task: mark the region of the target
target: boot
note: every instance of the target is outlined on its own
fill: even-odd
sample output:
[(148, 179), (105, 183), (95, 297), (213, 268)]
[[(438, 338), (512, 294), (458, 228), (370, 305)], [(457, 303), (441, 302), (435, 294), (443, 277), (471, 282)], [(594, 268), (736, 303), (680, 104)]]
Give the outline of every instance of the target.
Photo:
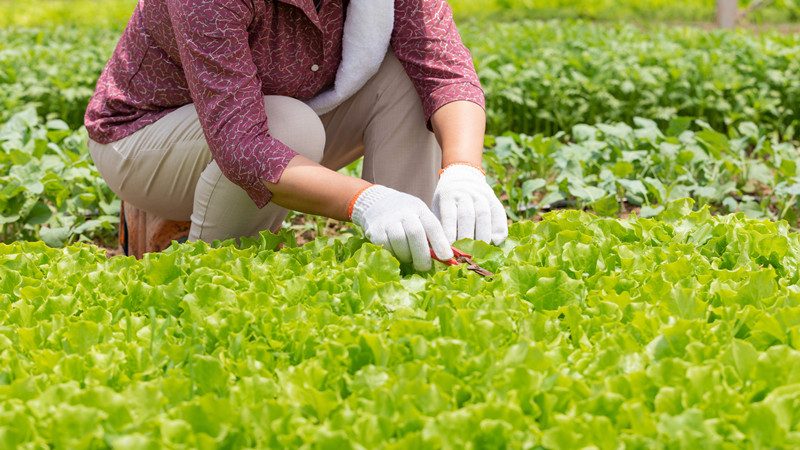
[(123, 201), (120, 210), (120, 243), (125, 255), (141, 259), (145, 253), (158, 252), (162, 251), (171, 245), (172, 241), (187, 242), (191, 221), (174, 221), (161, 218), (149, 213)]

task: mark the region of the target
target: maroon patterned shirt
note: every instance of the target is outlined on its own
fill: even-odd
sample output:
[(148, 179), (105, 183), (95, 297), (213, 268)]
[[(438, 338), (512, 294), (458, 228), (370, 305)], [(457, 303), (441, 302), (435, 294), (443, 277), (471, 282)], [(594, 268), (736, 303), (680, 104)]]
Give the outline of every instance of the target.
[[(85, 116), (85, 124), (91, 139), (102, 144), (114, 142), (154, 122), (179, 107), (193, 102), (213, 157), (226, 177), (244, 189), (260, 208), (267, 203), (272, 195), (261, 180), (277, 183), (284, 169), (296, 153), (270, 135), (262, 95), (279, 95), (308, 100), (332, 85), (341, 59), (344, 18), (343, 0), (324, 0), (318, 13), (312, 0), (140, 0), (110, 60), (101, 75)], [(427, 119), (440, 107), (452, 101), (467, 100), (484, 106), (484, 97), (468, 50), (463, 46), (446, 0), (395, 0), (395, 19), (391, 47), (413, 82), (421, 98)]]

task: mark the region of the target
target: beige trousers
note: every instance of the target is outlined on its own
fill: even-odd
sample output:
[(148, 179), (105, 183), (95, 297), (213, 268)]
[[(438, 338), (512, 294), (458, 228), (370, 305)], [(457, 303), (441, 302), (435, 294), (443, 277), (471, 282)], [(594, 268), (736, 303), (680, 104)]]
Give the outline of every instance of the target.
[[(170, 220), (191, 221), (189, 240), (211, 241), (257, 235), (261, 230), (278, 230), (289, 211), (271, 202), (259, 210), (243, 189), (228, 180), (213, 159), (205, 139), (193, 104), (187, 104), (158, 121), (116, 142), (105, 145), (89, 140), (90, 153), (100, 173), (113, 191), (123, 200), (147, 212)], [(441, 161), (441, 150), (433, 134), (427, 129), (420, 99), (404, 69), (390, 51), (377, 74), (355, 95), (329, 113), (318, 116), (303, 102), (288, 97), (266, 96), (264, 102), (269, 120), (270, 134), (297, 152), (333, 170), (338, 170), (363, 156), (363, 178), (419, 197), (430, 205)]]

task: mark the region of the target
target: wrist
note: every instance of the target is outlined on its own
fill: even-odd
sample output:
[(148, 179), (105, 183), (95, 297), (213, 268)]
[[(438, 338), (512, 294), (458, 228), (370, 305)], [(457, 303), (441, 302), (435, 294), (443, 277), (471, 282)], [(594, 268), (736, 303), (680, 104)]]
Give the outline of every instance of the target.
[(485, 178), (486, 174), (480, 165), (468, 162), (454, 162), (449, 164), (442, 168), (439, 172), (440, 180), (445, 173), (451, 173), (472, 174)]

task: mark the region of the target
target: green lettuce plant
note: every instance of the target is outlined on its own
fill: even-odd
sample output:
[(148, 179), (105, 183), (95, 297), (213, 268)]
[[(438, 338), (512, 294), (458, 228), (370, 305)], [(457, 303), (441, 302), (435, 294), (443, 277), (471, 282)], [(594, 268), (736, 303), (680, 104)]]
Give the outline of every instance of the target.
[(437, 264), (431, 272), (416, 273), (399, 264), (391, 254), (356, 237), (345, 240), (320, 239), (306, 245), (275, 250), (287, 237), (265, 234), (238, 247), (231, 244), (181, 244), (138, 261), (128, 257), (107, 257), (95, 247), (81, 244), (58, 249), (27, 241), (0, 245), (0, 445), (66, 448), (290, 447), (311, 448), (516, 448), (719, 447), (794, 447), (799, 445), (800, 291), (798, 284), (800, 241), (785, 223), (750, 220), (743, 215), (713, 216), (686, 200), (670, 203), (656, 220), (603, 218), (573, 210), (548, 214), (540, 221), (513, 224), (507, 241), (501, 248), (467, 240), (455, 244), (498, 275), (490, 282), (463, 268)]
[(60, 246), (79, 240), (113, 241), (118, 221), (119, 201), (100, 176), (91, 160), (86, 143), (86, 130), (73, 131), (61, 120), (42, 121), (32, 108), (16, 115), (0, 127), (0, 218), (0, 241), (9, 242), (16, 240), (43, 240), (51, 246)]
[(774, 31), (761, 32), (708, 30), (695, 27), (638, 26), (631, 24), (596, 24), (583, 21), (524, 21), (471, 24), (463, 27), (464, 40), (471, 50), (487, 97), (488, 130), (494, 135), (510, 131), (549, 136), (571, 130), (575, 125), (622, 122), (632, 124), (635, 117), (646, 117), (657, 121), (664, 132), (676, 116), (702, 119), (714, 129), (726, 133), (752, 121), (766, 135), (783, 140), (799, 139), (800, 135), (800, 81), (795, 75), (800, 69), (800, 60), (794, 56), (800, 43), (800, 34)]
[(800, 146), (770, 138), (753, 123), (743, 122), (728, 135), (715, 131), (707, 123), (686, 118), (673, 118), (664, 132), (653, 119), (633, 118), (633, 126), (624, 123), (588, 125), (578, 123), (568, 134), (560, 133), (552, 137), (510, 133), (486, 139), (489, 150), (484, 153), (485, 166), (496, 193), (506, 203), (508, 216), (515, 220), (534, 217), (547, 210), (564, 207), (593, 209), (598, 215), (611, 216), (636, 210), (641, 217), (652, 217), (664, 210), (664, 204), (681, 198), (692, 197), (701, 205), (709, 205), (715, 213), (743, 212), (753, 218), (784, 219), (796, 228), (798, 224), (800, 186), (796, 161), (800, 158)]

